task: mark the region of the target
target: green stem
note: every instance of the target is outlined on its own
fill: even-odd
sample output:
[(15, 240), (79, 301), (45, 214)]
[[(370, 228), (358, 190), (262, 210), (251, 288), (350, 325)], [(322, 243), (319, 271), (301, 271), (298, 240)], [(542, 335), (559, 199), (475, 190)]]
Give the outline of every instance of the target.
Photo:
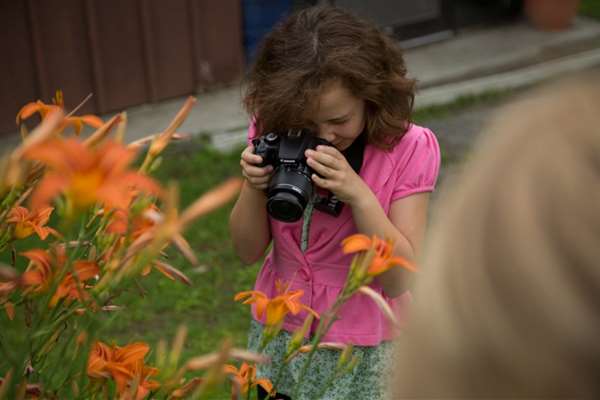
[(321, 319), (311, 343), (312, 347), (301, 370), (296, 384), (293, 391), (292, 398), (296, 399), (304, 377), (313, 358), (319, 344), (321, 340), (331, 327), (335, 320), (337, 313), (341, 307), (350, 297), (352, 293), (347, 293), (344, 289), (334, 304), (325, 314), (325, 318)]
[(1, 204), (0, 202), (0, 207), (6, 210), (0, 214), (0, 223), (4, 222), (6, 216), (12, 207), (13, 203), (16, 201), (20, 194), (20, 189), (16, 186), (12, 186), (9, 193), (3, 198)]

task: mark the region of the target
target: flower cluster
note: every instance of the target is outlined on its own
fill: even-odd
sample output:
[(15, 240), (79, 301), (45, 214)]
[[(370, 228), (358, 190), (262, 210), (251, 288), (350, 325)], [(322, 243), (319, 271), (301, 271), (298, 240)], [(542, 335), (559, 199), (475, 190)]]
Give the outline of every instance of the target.
[(112, 378), (116, 384), (118, 397), (122, 398), (126, 395), (133, 399), (140, 400), (146, 398), (147, 394), (159, 388), (160, 383), (150, 378), (158, 374), (158, 370), (145, 365), (144, 359), (149, 351), (149, 346), (144, 343), (133, 343), (123, 347), (115, 346), (110, 346), (101, 342), (96, 342), (93, 347), (90, 353), (87, 365), (87, 372), (88, 376), (102, 384), (105, 379)]
[[(37, 101), (25, 105), (16, 117), (23, 139), (19, 146), (0, 160), (0, 256), (10, 263), (0, 264), (0, 297), (2, 332), (0, 346), (0, 397), (83, 398), (95, 397), (129, 399), (199, 397), (208, 387), (225, 378), (232, 371), (224, 365), (231, 358), (257, 363), (265, 360), (226, 345), (221, 351), (189, 360), (180, 365), (179, 358), (185, 335), (181, 333), (176, 339), (169, 360), (150, 367), (145, 361), (151, 350), (149, 344), (138, 342), (121, 346), (102, 342), (95, 335), (106, 314), (120, 312), (119, 294), (155, 269), (171, 280), (190, 285), (191, 281), (182, 270), (167, 261), (165, 250), (172, 245), (192, 264), (199, 262), (182, 233), (189, 224), (227, 202), (240, 190), (241, 180), (232, 178), (200, 197), (181, 213), (178, 209), (176, 186), (163, 187), (149, 175), (156, 168), (157, 158), (170, 142), (183, 136), (176, 132), (196, 101), (191, 96), (166, 129), (162, 132), (129, 144), (122, 143), (127, 120), (124, 112), (105, 122), (95, 115), (76, 116), (65, 110), (62, 93), (58, 92), (52, 105)], [(34, 114), (39, 114), (41, 121), (30, 133), (26, 125)], [(134, 167), (139, 151), (146, 152), (141, 166)], [(80, 136), (84, 127), (94, 130), (84, 139)]]
[[(289, 290), (290, 283), (276, 282), (276, 295), (271, 298), (261, 291), (256, 290), (239, 292), (233, 299), (237, 301), (243, 300), (243, 304), (254, 304), (256, 315), (264, 324), (259, 351), (263, 352), (268, 343), (275, 339), (280, 331), (287, 314), (297, 315), (302, 309), (308, 312), (302, 327), (293, 333), (287, 347), (284, 359), (275, 382), (262, 387), (270, 393), (276, 390), (286, 364), (299, 355), (306, 354), (306, 359), (297, 381), (297, 385), (291, 398), (294, 398), (310, 365), (315, 352), (320, 349), (336, 350), (341, 351), (337, 367), (323, 384), (321, 390), (323, 394), (336, 378), (351, 371), (357, 366), (359, 359), (352, 354), (352, 345), (332, 342), (323, 342), (322, 339), (337, 319), (341, 307), (355, 294), (360, 293), (370, 297), (394, 326), (399, 326), (396, 317), (385, 299), (369, 286), (375, 277), (394, 267), (399, 267), (415, 273), (417, 268), (409, 260), (393, 255), (394, 243), (375, 236), (371, 238), (362, 234), (354, 234), (342, 241), (342, 251), (347, 254), (356, 254), (349, 268), (344, 286), (332, 306), (321, 316), (308, 306), (301, 302), (304, 293), (301, 289)], [(320, 320), (317, 326), (312, 326), (315, 318)], [(306, 338), (310, 338), (310, 343), (304, 344)], [(247, 391), (247, 386), (242, 387)], [(253, 382), (260, 384), (258, 380)]]
[[(226, 203), (240, 191), (241, 180), (233, 177), (204, 194), (183, 211), (178, 210), (177, 188), (173, 185), (164, 187), (152, 178), (160, 154), (172, 140), (182, 138), (177, 131), (196, 101), (190, 97), (164, 131), (129, 144), (122, 143), (127, 121), (126, 113), (118, 114), (106, 122), (93, 115), (76, 116), (65, 109), (62, 93), (58, 92), (52, 105), (37, 101), (25, 105), (16, 117), (23, 139), (19, 146), (0, 160), (0, 256), (9, 262), (0, 265), (0, 298), (2, 333), (0, 350), (0, 398), (110, 398), (129, 399), (202, 397), (213, 387), (229, 377), (232, 383), (232, 396), (250, 398), (252, 389), (259, 386), (275, 395), (281, 373), (273, 382), (258, 376), (258, 364), (268, 361), (264, 356), (233, 348), (226, 340), (218, 351), (183, 361), (180, 357), (186, 336), (185, 327), (178, 331), (167, 357), (163, 341), (156, 353), (156, 362), (149, 366), (150, 345), (140, 342), (121, 345), (104, 343), (95, 336), (107, 313), (119, 316), (119, 294), (154, 270), (179, 283), (193, 284), (184, 272), (165, 257), (167, 248), (174, 247), (193, 265), (198, 259), (182, 234), (193, 221)], [(341, 244), (346, 254), (356, 254), (349, 268), (345, 284), (332, 307), (321, 315), (303, 302), (304, 290), (291, 288), (291, 282), (278, 282), (272, 296), (257, 290), (239, 292), (234, 299), (254, 306), (256, 315), (265, 325), (260, 351), (278, 335), (288, 315), (307, 314), (303, 326), (294, 333), (286, 351), (284, 364), (297, 357), (306, 359), (297, 381), (301, 384), (315, 352), (322, 348), (340, 350), (339, 363), (323, 387), (358, 364), (351, 345), (322, 341), (344, 303), (357, 293), (369, 296), (395, 325), (395, 318), (386, 301), (369, 286), (374, 277), (396, 266), (415, 272), (414, 264), (394, 255), (391, 241), (354, 234)], [(34, 114), (39, 114), (42, 122), (29, 133), (26, 124)], [(80, 135), (85, 126), (94, 131), (84, 139)], [(141, 150), (146, 152), (139, 167), (135, 163)], [(239, 360), (239, 365), (228, 364), (230, 359)]]

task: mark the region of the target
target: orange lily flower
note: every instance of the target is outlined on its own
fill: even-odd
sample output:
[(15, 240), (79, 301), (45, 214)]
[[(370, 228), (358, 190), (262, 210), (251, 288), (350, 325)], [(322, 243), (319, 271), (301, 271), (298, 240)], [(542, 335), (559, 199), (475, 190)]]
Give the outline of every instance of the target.
[[(30, 264), (22, 276), (23, 284), (30, 287), (35, 292), (40, 292), (44, 291), (50, 287), (55, 277), (64, 266), (66, 260), (66, 256), (63, 249), (59, 248), (53, 258), (46, 250), (34, 249), (21, 253), (30, 260)], [(84, 290), (82, 283), (96, 276), (100, 273), (100, 269), (95, 262), (83, 260), (75, 260), (73, 266), (76, 276), (71, 272), (66, 273), (56, 290), (50, 301), (50, 307), (54, 307), (61, 299), (65, 298), (68, 303), (74, 300), (83, 301), (90, 297)]]
[(93, 345), (88, 358), (87, 369), (87, 374), (92, 378), (101, 379), (110, 377), (110, 373), (107, 368), (107, 364), (113, 359), (113, 352), (112, 348), (104, 343), (97, 341)]
[(150, 204), (148, 207), (131, 220), (131, 226), (129, 223), (130, 208), (114, 210), (109, 223), (106, 229), (107, 232), (121, 235), (125, 235), (130, 227), (131, 233), (131, 238), (134, 240), (138, 238), (143, 234), (155, 227), (157, 223), (156, 219), (150, 218), (150, 215), (159, 215), (159, 208), (154, 204)]
[[(264, 378), (256, 379), (256, 365), (250, 365), (245, 362), (238, 368), (227, 363), (224, 367), (224, 372), (230, 375), (235, 382), (239, 387), (242, 394), (246, 394), (252, 387), (261, 386), (266, 391), (271, 394), (274, 390), (273, 385), (268, 378)], [(236, 385), (232, 389), (232, 398), (238, 395), (238, 391)]]
[(11, 267), (0, 265), (0, 305), (4, 307), (5, 312), (10, 320), (14, 320), (15, 311), (15, 307), (13, 303), (9, 299), (10, 294), (21, 284), (21, 277), (15, 269)]
[(261, 318), (266, 314), (265, 324), (268, 326), (277, 326), (285, 317), (289, 312), (296, 316), (301, 310), (306, 310), (318, 318), (320, 317), (314, 310), (299, 301), (303, 295), (304, 291), (300, 289), (289, 291), (278, 282), (277, 289), (278, 295), (270, 299), (262, 292), (254, 290), (241, 292), (235, 295), (234, 300), (237, 301), (244, 299), (243, 304), (256, 304), (257, 317)]
[(16, 124), (19, 125), (22, 121), (31, 117), (34, 113), (39, 113), (42, 119), (43, 119), (49, 114), (53, 111), (62, 109), (61, 107), (54, 104), (45, 104), (40, 99), (35, 102), (31, 102), (24, 105), (16, 115)]
[(348, 237), (342, 241), (343, 251), (346, 254), (361, 252), (373, 251), (374, 255), (367, 269), (368, 276), (376, 276), (395, 266), (399, 266), (413, 272), (417, 270), (413, 264), (404, 258), (393, 256), (393, 243), (388, 240), (383, 240), (375, 236), (372, 239), (362, 234), (355, 234)]
[(56, 195), (63, 192), (76, 209), (83, 209), (98, 202), (103, 203), (106, 207), (126, 209), (129, 205), (131, 188), (134, 187), (148, 193), (157, 194), (161, 192), (160, 186), (152, 179), (139, 173), (126, 169), (135, 156), (134, 152), (119, 144), (108, 141), (98, 148), (89, 148), (76, 139), (64, 139), (56, 137), (27, 149), (24, 154), (26, 158), (39, 161), (47, 166), (48, 170), (32, 196), (31, 202), (33, 210), (46, 206)]
[[(160, 383), (154, 380), (150, 380), (149, 378), (158, 374), (159, 372), (158, 368), (149, 367), (144, 365), (140, 361), (133, 370), (134, 378), (137, 382), (137, 392), (135, 393), (133, 398), (136, 400), (142, 400), (146, 398), (150, 392), (154, 391), (160, 388)], [(128, 386), (126, 393), (131, 393), (131, 386)]]
[(26, 238), (35, 232), (41, 240), (45, 240), (48, 235), (60, 236), (57, 231), (49, 227), (45, 226), (53, 209), (52, 207), (47, 207), (35, 212), (30, 212), (26, 207), (18, 206), (11, 209), (6, 222), (14, 224), (14, 236), (18, 239)]
[[(149, 379), (150, 377), (158, 374), (158, 369), (144, 365), (144, 359), (149, 350), (149, 346), (142, 342), (132, 343), (123, 347), (115, 346), (111, 347), (101, 342), (96, 342), (91, 351), (88, 359), (87, 370), (88, 376), (97, 379), (103, 379), (112, 377), (117, 386), (117, 392), (120, 398), (133, 398), (137, 400), (142, 400), (152, 391), (160, 388), (160, 383)], [(137, 393), (131, 393), (132, 388), (137, 381)]]
[[(125, 235), (130, 229), (131, 233), (127, 240), (125, 237), (120, 237), (104, 256), (105, 260), (111, 259), (112, 255), (124, 246), (129, 237), (133, 242), (145, 234), (151, 234), (151, 231), (156, 228), (158, 222), (162, 217), (156, 204), (151, 204), (144, 210), (129, 222), (129, 209), (122, 209), (114, 210), (112, 214), (111, 219), (106, 229), (106, 233)], [(178, 280), (184, 284), (191, 285), (189, 278), (179, 270), (171, 265), (155, 259), (152, 263), (143, 268), (142, 272), (142, 276), (148, 275), (153, 268), (157, 270), (169, 279), (174, 281)], [(191, 252), (187, 250), (192, 248), (181, 234), (175, 233), (172, 240), (180, 249), (184, 255), (194, 263), (197, 261)]]
[[(47, 251), (40, 249), (34, 249), (21, 253), (21, 254), (30, 260), (29, 265), (26, 270), (22, 275), (22, 281), (24, 286), (35, 292), (43, 292), (49, 288), (55, 273), (53, 265), (53, 258)], [(67, 259), (60, 251), (56, 256), (57, 260), (56, 261), (57, 264), (63, 263)]]
[[(150, 248), (158, 253), (171, 241), (192, 264), (197, 264), (197, 260), (189, 244), (183, 237), (181, 233), (193, 220), (212, 211), (229, 201), (241, 189), (241, 180), (237, 178), (231, 178), (216, 188), (204, 194), (194, 202), (179, 215), (177, 207), (177, 196), (173, 185), (167, 190), (164, 203), (165, 209), (164, 213), (159, 214), (152, 211), (145, 213), (156, 220), (157, 224), (151, 229), (145, 232), (128, 247), (125, 255), (120, 261), (119, 267), (127, 265), (141, 250)], [(173, 267), (163, 263), (155, 265), (160, 271), (170, 277), (187, 281), (180, 272)], [(126, 268), (120, 268), (123, 274), (128, 273)]]
[(54, 307), (62, 298), (66, 298), (67, 302), (71, 302), (73, 300), (85, 300), (89, 297), (82, 286), (81, 283), (97, 276), (101, 272), (96, 262), (90, 261), (79, 260), (74, 262), (73, 268), (76, 274), (77, 280), (72, 273), (67, 273), (58, 287), (50, 302), (50, 306)]
[[(16, 124), (19, 125), (24, 120), (30, 118), (34, 113), (39, 113), (42, 119), (43, 119), (54, 110), (64, 110), (64, 104), (61, 90), (57, 92), (56, 96), (54, 100), (55, 104), (46, 104), (39, 100), (25, 104), (16, 115)], [(58, 128), (58, 132), (62, 132), (67, 126), (72, 126), (76, 135), (79, 135), (84, 125), (87, 125), (96, 128), (101, 127), (104, 123), (100, 118), (94, 115), (88, 114), (89, 115), (77, 116), (68, 116), (64, 117), (62, 122)]]

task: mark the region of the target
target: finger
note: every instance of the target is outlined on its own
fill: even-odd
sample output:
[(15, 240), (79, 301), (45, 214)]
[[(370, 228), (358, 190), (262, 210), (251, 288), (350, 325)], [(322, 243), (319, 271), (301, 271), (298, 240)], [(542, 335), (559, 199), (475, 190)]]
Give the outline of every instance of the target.
[(259, 167), (253, 164), (248, 163), (244, 160), (241, 160), (240, 165), (241, 165), (244, 176), (249, 177), (268, 177), (273, 170), (272, 166), (268, 165), (264, 167)]
[(340, 169), (340, 164), (342, 160), (331, 154), (321, 151), (308, 150), (306, 154), (307, 158), (308, 159), (312, 158), (322, 164), (334, 169)]
[(266, 177), (262, 177), (258, 178), (254, 177), (247, 178), (250, 183), (254, 186), (259, 187), (267, 187), (267, 185), (269, 182), (269, 178), (268, 176)]
[(248, 182), (255, 187), (262, 188), (266, 188), (269, 182), (269, 177), (251, 177), (247, 178)]
[(329, 178), (333, 178), (335, 174), (336, 170), (333, 168), (323, 164), (312, 158), (308, 158), (307, 160), (307, 164), (318, 174), (324, 177)]
[(262, 157), (256, 154), (254, 154), (254, 148), (251, 144), (242, 152), (241, 159), (250, 164), (259, 164), (263, 161)]
[(327, 154), (337, 159), (343, 159), (345, 158), (341, 152), (336, 148), (332, 146), (320, 145), (316, 147), (317, 152)]
[(329, 189), (330, 183), (329, 181), (325, 179), (320, 177), (316, 174), (312, 174), (311, 178), (314, 183), (319, 187), (325, 189)]

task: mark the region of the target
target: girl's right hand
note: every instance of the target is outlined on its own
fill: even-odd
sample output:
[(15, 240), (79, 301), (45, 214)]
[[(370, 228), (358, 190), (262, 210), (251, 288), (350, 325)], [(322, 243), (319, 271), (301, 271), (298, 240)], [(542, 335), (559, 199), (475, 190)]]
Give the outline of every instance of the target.
[(254, 154), (254, 146), (251, 144), (242, 151), (240, 163), (242, 170), (242, 174), (246, 179), (252, 188), (263, 191), (267, 188), (273, 168), (270, 164), (264, 167), (258, 167), (262, 162), (262, 157), (258, 155)]

